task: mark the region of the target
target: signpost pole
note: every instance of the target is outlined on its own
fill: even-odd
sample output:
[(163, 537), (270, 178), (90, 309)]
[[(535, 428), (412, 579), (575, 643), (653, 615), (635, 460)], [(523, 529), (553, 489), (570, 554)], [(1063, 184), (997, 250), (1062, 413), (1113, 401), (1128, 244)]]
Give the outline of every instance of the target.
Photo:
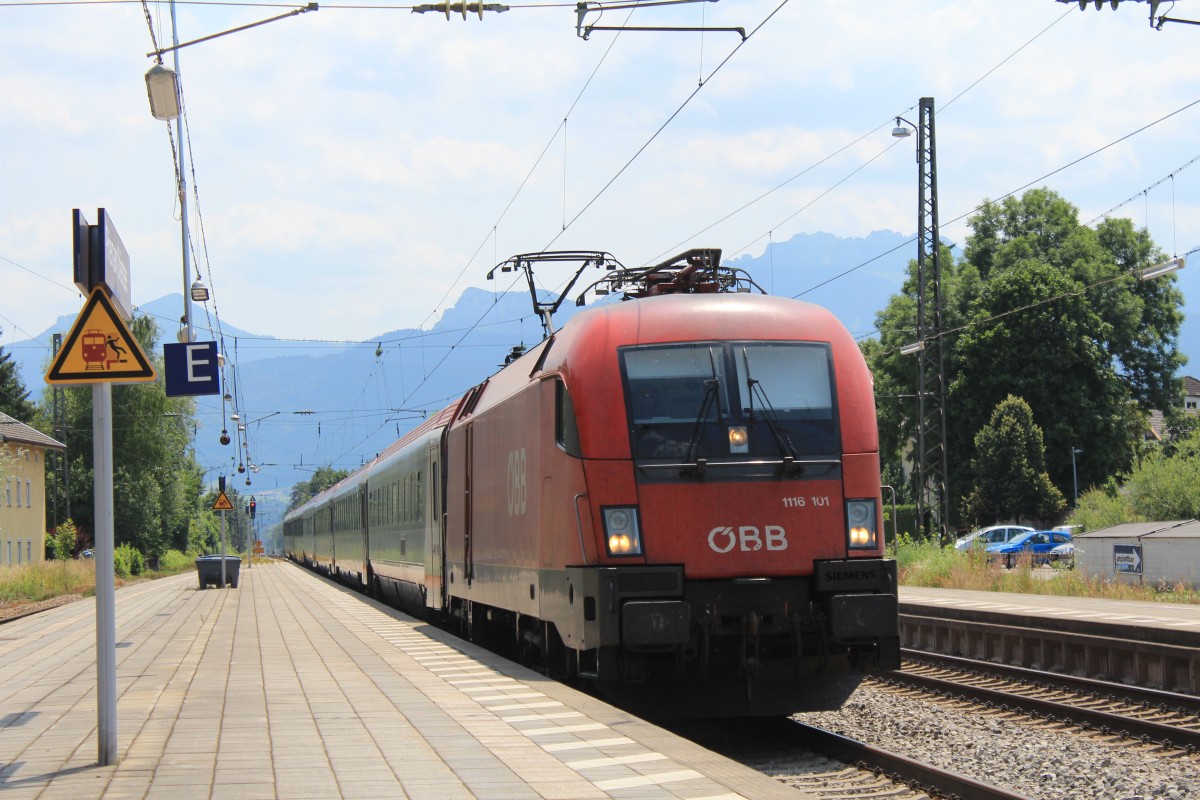
[(97, 383), (92, 386), (93, 411), (94, 507), (97, 663), (98, 755), (100, 767), (117, 764), (116, 661), (113, 495), (112, 412), (112, 383)]
[(221, 510), (221, 566), (221, 588), (226, 588), (226, 565), (225, 561), (226, 553), (226, 510)]
[(114, 554), (113, 485), (112, 382), (143, 383), (156, 380), (156, 370), (123, 320), (131, 319), (131, 307), (128, 254), (106, 210), (99, 209), (100, 224), (91, 227), (77, 208), (73, 213), (73, 275), (76, 286), (90, 296), (68, 334), (65, 345), (56, 352), (44, 380), (53, 386), (92, 384), (96, 629), (96, 645), (98, 765), (111, 766), (118, 762)]

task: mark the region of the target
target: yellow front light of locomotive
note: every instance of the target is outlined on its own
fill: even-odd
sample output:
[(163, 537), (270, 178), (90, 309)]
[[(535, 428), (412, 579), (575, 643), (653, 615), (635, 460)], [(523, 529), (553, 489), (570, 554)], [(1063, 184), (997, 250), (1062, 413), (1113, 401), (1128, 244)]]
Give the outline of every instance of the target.
[(859, 527), (850, 528), (850, 545), (854, 548), (866, 548), (874, 546), (873, 538), (874, 540), (873, 532), (865, 528)]
[(615, 555), (629, 553), (631, 546), (631, 540), (626, 534), (615, 534), (609, 537), (608, 546), (609, 552)]
[(746, 426), (730, 426), (728, 430), (729, 447), (731, 453), (744, 453), (748, 452), (748, 432)]
[(875, 549), (878, 544), (876, 502), (872, 499), (847, 499), (846, 504), (847, 534), (847, 544), (849, 549), (856, 550)]
[(636, 506), (624, 506), (620, 507), (602, 507), (601, 511), (604, 527), (606, 547), (609, 556), (642, 556), (642, 548), (639, 520)]

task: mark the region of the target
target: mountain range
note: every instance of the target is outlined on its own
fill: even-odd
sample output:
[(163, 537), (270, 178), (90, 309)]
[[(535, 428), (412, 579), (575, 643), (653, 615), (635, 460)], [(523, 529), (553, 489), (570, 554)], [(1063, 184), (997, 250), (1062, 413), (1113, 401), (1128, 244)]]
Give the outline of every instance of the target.
[[(440, 409), (495, 371), (514, 346), (535, 344), (543, 334), (526, 292), (497, 293), (468, 287), (430, 328), (385, 331), (360, 344), (327, 344), (281, 340), (249, 332), (223, 319), (220, 340), (198, 323), (196, 340), (217, 339), (231, 366), (225, 391), (235, 395), (239, 419), (233, 419), (234, 405), (215, 397), (197, 397), (196, 454), (211, 479), (226, 473), (241, 492), (258, 496), (258, 513), (269, 521), (282, 510), (293, 483), (307, 479), (318, 465), (352, 468), (366, 462), (430, 412)], [(802, 234), (771, 244), (761, 256), (743, 256), (724, 262), (747, 271), (768, 293), (802, 299), (829, 308), (857, 338), (873, 334), (875, 315), (901, 287), (906, 264), (916, 256), (916, 245), (900, 233), (878, 231), (862, 238), (841, 238), (826, 233)], [(75, 319), (64, 315), (37, 338), (7, 347), (30, 394), (39, 395), (49, 355), (45, 345), (54, 333), (67, 333)], [(162, 341), (172, 341), (183, 298), (175, 293), (137, 307), (158, 320)], [(1200, 319), (1186, 319), (1179, 347), (1200, 350)], [(577, 310), (571, 298), (563, 304), (553, 322), (559, 327)], [(234, 441), (223, 447), (218, 439), (225, 430)], [(244, 440), (239, 437), (238, 425), (244, 426)], [(1200, 286), (1189, 294), (1200, 297)]]

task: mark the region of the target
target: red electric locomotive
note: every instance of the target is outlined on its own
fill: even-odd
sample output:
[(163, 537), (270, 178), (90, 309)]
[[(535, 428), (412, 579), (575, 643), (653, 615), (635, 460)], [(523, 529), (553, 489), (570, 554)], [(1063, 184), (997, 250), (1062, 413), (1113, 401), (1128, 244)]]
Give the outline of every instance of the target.
[[(694, 250), (648, 270), (610, 272), (592, 288), (623, 292), (628, 301), (586, 309), (352, 477), (287, 516), (284, 536), (291, 555), (312, 561), (302, 536), (332, 508), (362, 508), (361, 519), (348, 518), (350, 567), (339, 564), (336, 532), (327, 570), (356, 580), (408, 609), (450, 621), (470, 637), (510, 651), (564, 679), (589, 681), (601, 693), (650, 715), (768, 715), (838, 707), (857, 684), (861, 667), (899, 668), (895, 563), (883, 558), (877, 430), (871, 376), (853, 338), (830, 313), (812, 304), (748, 293), (749, 280), (719, 263), (719, 250)], [(397, 528), (379, 505), (407, 475), (407, 527)], [(527, 272), (533, 292), (530, 256), (510, 264)]]

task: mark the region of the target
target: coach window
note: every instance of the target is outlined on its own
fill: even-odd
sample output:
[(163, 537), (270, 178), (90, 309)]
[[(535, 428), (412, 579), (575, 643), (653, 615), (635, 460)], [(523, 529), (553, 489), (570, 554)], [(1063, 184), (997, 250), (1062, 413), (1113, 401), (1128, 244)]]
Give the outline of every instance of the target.
[(572, 400), (561, 378), (555, 378), (556, 440), (559, 446), (569, 455), (578, 458), (582, 456), (578, 430)]

